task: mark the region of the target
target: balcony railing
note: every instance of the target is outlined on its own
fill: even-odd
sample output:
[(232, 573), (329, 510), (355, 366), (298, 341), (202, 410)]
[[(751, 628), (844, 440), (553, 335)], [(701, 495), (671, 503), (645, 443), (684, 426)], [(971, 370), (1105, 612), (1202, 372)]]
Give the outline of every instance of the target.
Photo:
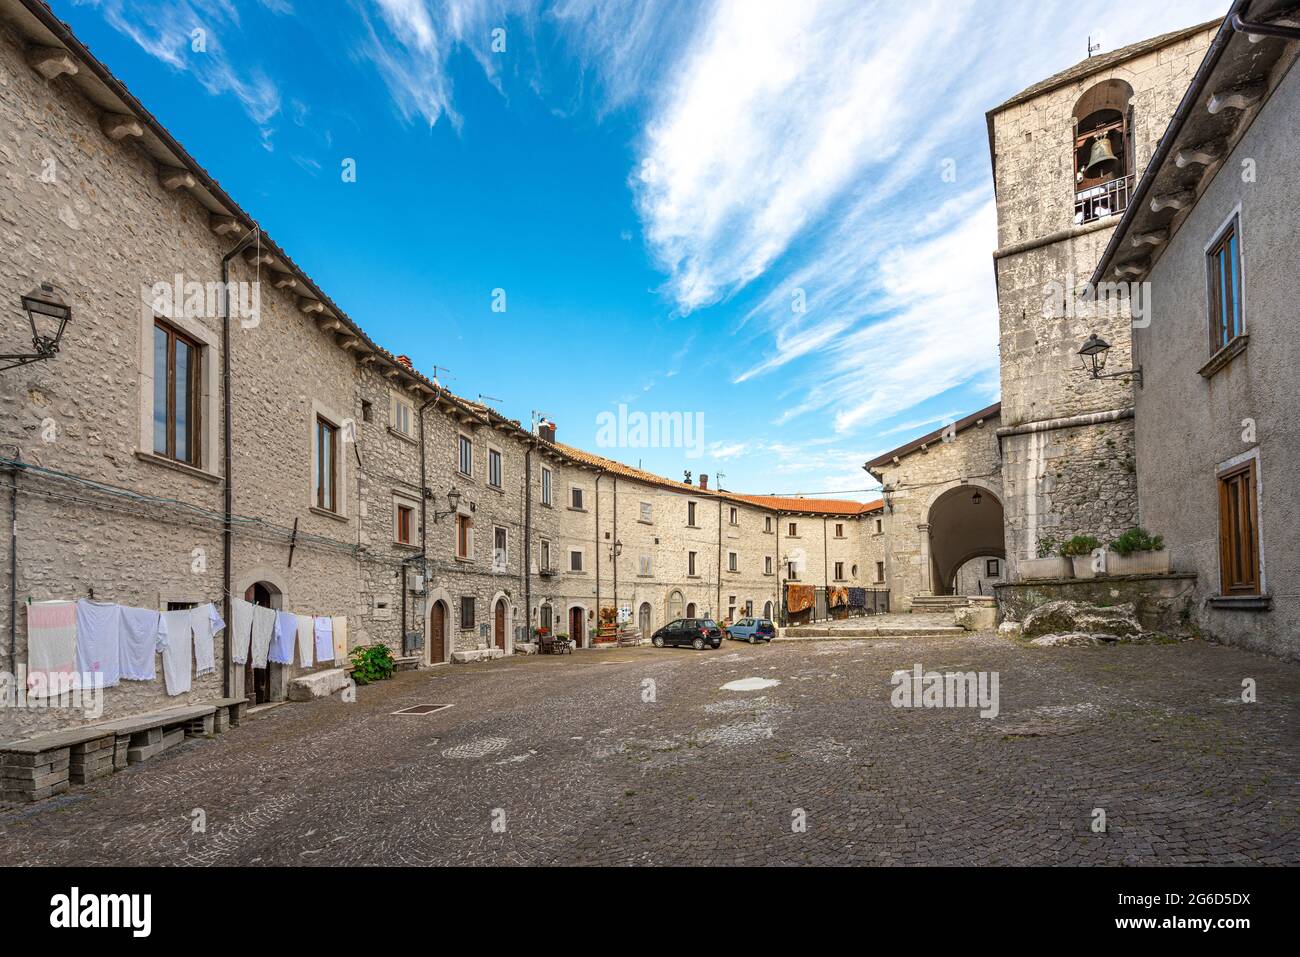
[(1130, 200), (1135, 179), (1131, 175), (1117, 178), (1108, 182), (1080, 191), (1076, 195), (1076, 208), (1074, 220), (1076, 225), (1087, 223), (1108, 216), (1124, 212)]

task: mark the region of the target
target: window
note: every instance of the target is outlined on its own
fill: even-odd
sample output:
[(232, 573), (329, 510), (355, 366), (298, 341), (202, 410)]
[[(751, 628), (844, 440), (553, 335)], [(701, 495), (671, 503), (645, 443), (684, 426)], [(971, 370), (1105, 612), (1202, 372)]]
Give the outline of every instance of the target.
[(469, 559), (471, 555), (472, 543), (470, 516), (457, 514), (456, 519), (456, 557), (462, 559)]
[(398, 504), (396, 508), (396, 542), (403, 544), (413, 544), (414, 533), (413, 522), (414, 510), (412, 506)]
[(885, 563), (882, 561), (876, 561), (876, 583), (882, 583), (885, 579)]
[(412, 405), (407, 399), (393, 392), (392, 401), (392, 428), (397, 432), (408, 437), (413, 435), (414, 425), (414, 410)]
[(731, 507), (729, 511), (729, 523), (734, 526), (738, 525), (738, 509), (735, 507)]
[(696, 502), (687, 502), (687, 525), (693, 527), (696, 525)]
[(584, 491), (581, 487), (571, 486), (571, 508), (578, 510), (584, 509)]
[(460, 598), (460, 629), (470, 629), (474, 627), (475, 623), (475, 600), (473, 596), (464, 596)]
[(362, 421), (369, 424), (373, 418), (373, 404), (368, 400), (362, 400), (361, 404), (362, 414)]
[(338, 441), (338, 431), (336, 427), (318, 415), (317, 422), (317, 443), (315, 469), (315, 498), (317, 507), (332, 512), (337, 511)]
[(738, 572), (738, 553), (733, 551), (728, 553), (728, 570), (732, 572)]
[(773, 560), (771, 556), (765, 556), (764, 561), (764, 574), (771, 575), (772, 573)]
[(883, 519), (877, 518), (875, 521), (875, 530), (876, 534), (883, 534)]
[(1130, 201), (1133, 179), (1130, 170), (1132, 115), (1130, 104), (1134, 91), (1124, 80), (1110, 79), (1094, 85), (1081, 96), (1074, 106), (1073, 162), (1075, 183), (1075, 224), (1082, 224), (1124, 211)]
[(646, 502), (640, 502), (639, 508), (640, 521), (646, 523), (652, 523), (653, 519), (653, 507), (652, 503)]
[(570, 571), (579, 572), (583, 571), (583, 552), (580, 550), (570, 550)]
[(797, 537), (797, 523), (791, 522), (788, 526), (788, 535), (791, 537)]
[(553, 505), (552, 492), (553, 484), (552, 471), (548, 468), (543, 467), (541, 471), (541, 499), (543, 504), (549, 506)]
[(1236, 595), (1258, 595), (1261, 591), (1258, 525), (1257, 479), (1256, 460), (1252, 459), (1220, 472), (1218, 477), (1219, 493), (1221, 593), (1225, 596)]
[(835, 580), (839, 581), (844, 579), (844, 563), (842, 561), (834, 563), (834, 576)]
[(508, 555), (507, 548), (507, 532), (505, 528), (499, 527), (494, 527), (494, 536), (493, 568), (497, 570), (505, 570), (507, 566)]
[(551, 566), (551, 546), (549, 541), (542, 541), (540, 547), (540, 566), (541, 570), (546, 571), (550, 570)]
[(691, 550), (688, 554), (688, 567), (687, 574), (692, 577), (696, 576), (697, 553)]
[(1225, 347), (1243, 332), (1241, 267), (1238, 219), (1235, 215), (1210, 248), (1207, 255), (1209, 294), (1211, 350), (1215, 352)]
[(845, 536), (843, 523), (835, 523), (835, 538), (844, 538)]
[(793, 561), (787, 562), (787, 578), (792, 581), (798, 579), (798, 575), (797, 562)]
[(771, 516), (765, 516), (764, 523), (764, 529), (765, 533), (772, 533), (772, 520)]
[(996, 578), (1000, 573), (1000, 563), (998, 559), (986, 559), (986, 577)]
[(200, 413), (201, 345), (165, 323), (156, 322), (154, 328), (154, 453), (196, 467), (200, 465), (199, 418)]
[(746, 618), (753, 618), (753, 600), (747, 600), (744, 604), (744, 614)]
[(543, 604), (540, 608), (540, 624), (541, 628), (548, 632), (551, 630), (553, 621), (552, 616), (552, 607), (548, 604)]
[(639, 557), (638, 575), (645, 577), (649, 577), (653, 575), (653, 559), (651, 554), (647, 552), (642, 552)]
[(466, 476), (472, 476), (473, 472), (473, 447), (472, 440), (466, 436), (460, 435), (458, 439), (459, 456), (458, 467), (460, 473)]
[(500, 451), (493, 449), (489, 449), (488, 456), (488, 482), (490, 486), (499, 489), (503, 487), (502, 466), (502, 457)]

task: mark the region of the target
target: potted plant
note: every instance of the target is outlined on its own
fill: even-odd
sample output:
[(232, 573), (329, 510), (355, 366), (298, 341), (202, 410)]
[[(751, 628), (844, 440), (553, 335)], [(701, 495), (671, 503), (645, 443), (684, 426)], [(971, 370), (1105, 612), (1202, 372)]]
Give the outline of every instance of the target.
[(1022, 580), (1041, 580), (1073, 577), (1073, 565), (1069, 558), (1053, 554), (1058, 548), (1055, 538), (1049, 536), (1041, 536), (1037, 543), (1037, 558), (1022, 561), (1019, 566), (1019, 575)]
[[(1072, 561), (1074, 577), (1084, 579), (1097, 577), (1099, 573), (1094, 567), (1093, 551), (1101, 547), (1101, 543), (1096, 537), (1088, 535), (1076, 535), (1061, 545), (1060, 552), (1063, 557), (1067, 557)], [(1101, 574), (1105, 574), (1104, 567)]]
[(1144, 528), (1137, 526), (1129, 529), (1109, 544), (1111, 553), (1108, 557), (1108, 569), (1111, 574), (1168, 574), (1170, 565), (1168, 552), (1164, 551), (1163, 537), (1150, 535)]

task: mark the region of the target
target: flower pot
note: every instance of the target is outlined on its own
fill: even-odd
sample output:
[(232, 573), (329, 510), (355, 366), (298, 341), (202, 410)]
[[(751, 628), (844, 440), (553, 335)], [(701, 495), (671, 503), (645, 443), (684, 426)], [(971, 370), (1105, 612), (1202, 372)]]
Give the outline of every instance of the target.
[(1024, 560), (1019, 563), (1019, 573), (1021, 580), (1039, 580), (1065, 578), (1073, 577), (1072, 563), (1069, 558), (1053, 557)]
[(1081, 579), (1093, 579), (1107, 572), (1096, 572), (1093, 567), (1094, 559), (1092, 554), (1080, 556), (1071, 556), (1071, 560), (1073, 567), (1073, 577)]
[(1136, 551), (1126, 556), (1110, 551), (1107, 557), (1108, 574), (1116, 575), (1168, 574), (1170, 569), (1169, 553), (1166, 549), (1156, 551)]

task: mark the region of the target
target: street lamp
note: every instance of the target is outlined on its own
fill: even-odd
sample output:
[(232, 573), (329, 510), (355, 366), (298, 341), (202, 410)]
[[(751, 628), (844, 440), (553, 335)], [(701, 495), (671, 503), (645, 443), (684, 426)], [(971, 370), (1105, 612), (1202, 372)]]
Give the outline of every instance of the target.
[(1088, 338), (1077, 353), (1080, 357), (1083, 368), (1094, 380), (1117, 378), (1131, 376), (1140, 387), (1142, 384), (1142, 370), (1141, 365), (1133, 369), (1109, 373), (1104, 373), (1108, 351), (1111, 347), (1109, 343), (1093, 332)]
[(972, 497), (972, 504), (976, 506), (980, 505), (982, 501), (982, 494), (977, 490)]
[(32, 332), (33, 353), (2, 354), (0, 360), (8, 364), (0, 366), (0, 371), (51, 358), (59, 351), (59, 346), (71, 314), (71, 308), (63, 297), (62, 290), (52, 282), (43, 282), (21, 298), (21, 304), (28, 317)]
[(442, 517), (456, 513), (462, 496), (458, 489), (453, 485), (446, 494), (449, 508), (443, 512), (435, 509), (433, 517), (436, 524)]

